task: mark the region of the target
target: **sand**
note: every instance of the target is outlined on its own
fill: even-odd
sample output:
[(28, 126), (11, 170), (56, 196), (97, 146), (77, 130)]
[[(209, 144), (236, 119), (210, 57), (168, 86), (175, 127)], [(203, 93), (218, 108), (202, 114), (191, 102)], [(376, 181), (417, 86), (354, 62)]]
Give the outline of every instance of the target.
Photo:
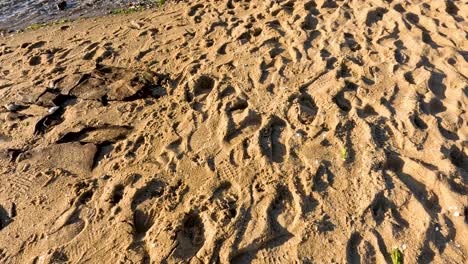
[(163, 8), (127, 15), (111, 16), (52, 26), (0, 38), (0, 150), (0, 263), (389, 263), (395, 247), (400, 250), (404, 263), (466, 263), (468, 250), (467, 146), (468, 43), (466, 39), (468, 6), (464, 1), (191, 1), (165, 4)]

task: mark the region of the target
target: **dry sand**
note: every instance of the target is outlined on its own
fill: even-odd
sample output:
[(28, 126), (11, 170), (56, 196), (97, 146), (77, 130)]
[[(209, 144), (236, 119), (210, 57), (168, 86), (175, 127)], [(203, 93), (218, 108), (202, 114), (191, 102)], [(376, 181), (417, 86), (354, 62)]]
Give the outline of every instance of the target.
[(468, 51), (467, 33), (468, 5), (465, 1), (193, 1), (167, 4), (163, 8), (129, 15), (106, 17), (43, 28), (0, 39), (0, 104), (5, 105), (0, 114), (0, 263), (382, 263), (391, 262), (390, 256), (395, 246), (401, 249), (404, 263), (466, 263), (468, 251), (467, 207), (468, 179), (467, 137)]

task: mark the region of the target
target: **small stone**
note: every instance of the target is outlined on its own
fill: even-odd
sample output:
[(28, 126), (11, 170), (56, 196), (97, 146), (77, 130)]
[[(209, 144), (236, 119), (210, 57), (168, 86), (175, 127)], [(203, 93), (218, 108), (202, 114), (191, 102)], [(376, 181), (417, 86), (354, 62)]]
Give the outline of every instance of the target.
[(59, 106), (56, 106), (52, 107), (48, 109), (48, 113), (51, 114), (55, 113), (60, 107)]
[(48, 88), (53, 89), (55, 88), (55, 82), (51, 80), (48, 84)]
[(454, 218), (455, 217), (459, 217), (461, 215), (460, 212), (456, 211), (453, 213)]
[(62, 1), (57, 4), (57, 8), (62, 11), (66, 9), (67, 7), (67, 3), (66, 1)]

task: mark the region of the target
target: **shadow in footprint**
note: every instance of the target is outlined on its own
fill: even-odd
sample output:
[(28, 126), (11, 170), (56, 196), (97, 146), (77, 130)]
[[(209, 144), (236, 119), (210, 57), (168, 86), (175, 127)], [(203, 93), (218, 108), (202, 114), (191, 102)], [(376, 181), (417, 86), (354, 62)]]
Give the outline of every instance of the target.
[(345, 112), (349, 112), (350, 111), (352, 107), (351, 103), (345, 96), (346, 93), (352, 93), (357, 91), (358, 87), (358, 85), (352, 82), (346, 81), (345, 80), (345, 85), (343, 89), (338, 92), (332, 99), (335, 104), (343, 111)]
[(131, 205), (132, 209), (134, 213), (134, 225), (137, 236), (142, 236), (150, 229), (154, 222), (154, 215), (151, 214), (151, 208), (153, 204), (151, 201), (149, 205), (146, 202), (151, 200), (162, 196), (164, 192), (165, 183), (156, 179), (152, 179), (154, 180), (149, 181), (147, 185), (143, 188), (136, 191), (134, 198)]
[(421, 130), (426, 130), (428, 127), (426, 123), (416, 114), (413, 114), (410, 118), (411, 121), (415, 127)]
[(269, 124), (260, 131), (260, 147), (263, 155), (267, 156), (270, 160), (274, 162), (279, 163), (283, 162), (286, 154), (286, 147), (281, 141), (281, 136), (283, 132), (286, 127), (286, 123), (282, 119), (275, 117), (273, 117)]
[(1, 205), (0, 207), (0, 230), (1, 230), (11, 223), (12, 219), (11, 220), (10, 215)]
[(444, 99), (445, 97), (446, 85), (442, 83), (446, 77), (446, 75), (442, 73), (435, 72), (431, 72), (431, 75), (428, 81), (428, 86), (431, 91), (437, 96), (441, 99)]
[(455, 1), (452, 1), (448, 0), (450, 1), (445, 1), (446, 7), (445, 11), (449, 14), (458, 22), (464, 22), (464, 21), (463, 17), (459, 16), (458, 13), (460, 10), (455, 3)]
[(374, 219), (377, 225), (380, 225), (385, 219), (387, 212), (390, 212), (390, 214), (397, 223), (399, 228), (409, 228), (409, 223), (404, 219), (403, 219), (396, 206), (392, 201), (387, 198), (383, 192), (379, 192), (375, 197), (370, 207), (373, 219)]
[(442, 148), (442, 152), (444, 153), (448, 153), (449, 160), (450, 160), (453, 165), (463, 170), (468, 171), (468, 156), (460, 149), (455, 145), (454, 145), (449, 149), (451, 150), (448, 150), (443, 147)]
[(313, 191), (316, 191), (320, 193), (326, 191), (328, 187), (332, 186), (334, 182), (335, 175), (330, 171), (331, 163), (330, 161), (324, 160), (320, 165), (317, 170), (314, 179)]
[(29, 63), (30, 66), (36, 66), (40, 64), (41, 64), (41, 57), (37, 56), (34, 56), (30, 58)]
[(197, 110), (201, 110), (204, 106), (204, 102), (212, 90), (214, 89), (216, 82), (212, 77), (206, 75), (202, 75), (197, 79), (194, 82), (192, 86), (189, 90), (186, 90), (186, 98), (187, 102), (191, 103), (193, 109)]
[(371, 116), (377, 116), (378, 114), (373, 107), (367, 104), (363, 107), (365, 108), (359, 109), (358, 108), (357, 113), (359, 117), (364, 119)]
[(281, 215), (290, 213), (290, 209), (289, 207), (291, 203), (293, 198), (291, 192), (285, 185), (281, 185), (276, 187), (276, 196), (269, 206), (267, 211), (269, 226), (271, 226), (271, 233), (269, 239), (264, 239), (258, 242), (259, 246), (254, 249), (243, 252), (235, 256), (231, 259), (231, 263), (235, 264), (239, 263), (252, 263), (256, 256), (259, 251), (263, 250), (270, 252), (275, 248), (282, 246), (284, 244), (294, 236), (280, 223), (279, 219)]
[(356, 233), (353, 233), (348, 241), (346, 249), (347, 263), (350, 264), (359, 264), (361, 263), (361, 259), (360, 255), (358, 251), (358, 247), (362, 239), (362, 237), (358, 232), (354, 232)]
[(114, 186), (111, 193), (107, 199), (105, 200), (108, 202), (113, 206), (117, 205), (123, 198), (125, 188), (126, 187), (121, 184), (117, 184), (119, 185)]
[(384, 15), (389, 11), (385, 8), (378, 7), (380, 8), (377, 8), (368, 12), (365, 23), (366, 23), (367, 26), (370, 27), (374, 24), (382, 20)]
[(173, 254), (176, 257), (187, 261), (194, 257), (204, 244), (205, 240), (205, 230), (204, 225), (200, 216), (195, 212), (191, 212), (185, 215), (176, 237), (178, 243), (176, 248)]
[(436, 117), (437, 119), (437, 123), (439, 131), (443, 137), (450, 140), (455, 141), (459, 140), (459, 136), (455, 133), (449, 130), (448, 130), (444, 127), (443, 126), (442, 118), (438, 117)]

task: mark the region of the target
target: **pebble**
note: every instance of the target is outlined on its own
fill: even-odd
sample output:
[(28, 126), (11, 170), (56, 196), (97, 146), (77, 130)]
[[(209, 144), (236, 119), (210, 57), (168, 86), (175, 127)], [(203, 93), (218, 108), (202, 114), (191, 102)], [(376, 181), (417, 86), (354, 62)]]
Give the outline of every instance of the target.
[(56, 106), (52, 107), (48, 109), (48, 113), (51, 114), (55, 113), (60, 107), (59, 106)]
[(460, 212), (456, 211), (453, 213), (454, 218), (455, 217), (459, 217), (461, 215)]
[(54, 81), (50, 81), (48, 84), (48, 88), (53, 89), (55, 88), (55, 82)]

